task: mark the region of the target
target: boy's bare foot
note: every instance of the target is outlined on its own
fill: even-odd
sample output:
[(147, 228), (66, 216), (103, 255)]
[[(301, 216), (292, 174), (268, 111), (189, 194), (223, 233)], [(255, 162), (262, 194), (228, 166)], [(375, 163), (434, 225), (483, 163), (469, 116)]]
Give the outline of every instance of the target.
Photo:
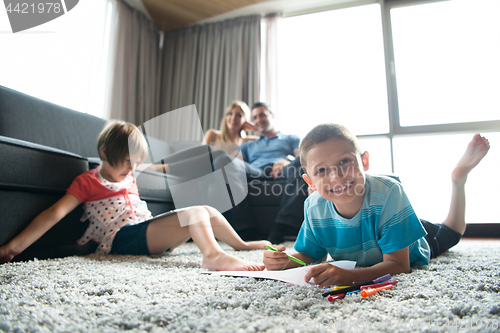
[(244, 242), (244, 245), (235, 247), (233, 248), (238, 251), (247, 250), (266, 249), (267, 244), (268, 245), (272, 245), (269, 241), (265, 240), (260, 240), (262, 241), (254, 241)]
[(452, 172), (452, 182), (456, 185), (460, 186), (465, 184), (467, 177), (469, 173), (482, 159), (487, 153), (490, 147), (488, 140), (480, 135), (481, 134), (476, 134), (468, 145), (466, 150), (464, 154), (457, 164), (455, 168)]
[(224, 252), (213, 255), (206, 256), (203, 258), (202, 267), (205, 268), (220, 271), (260, 271), (264, 270), (265, 266), (263, 264), (259, 264), (250, 262), (231, 256)]

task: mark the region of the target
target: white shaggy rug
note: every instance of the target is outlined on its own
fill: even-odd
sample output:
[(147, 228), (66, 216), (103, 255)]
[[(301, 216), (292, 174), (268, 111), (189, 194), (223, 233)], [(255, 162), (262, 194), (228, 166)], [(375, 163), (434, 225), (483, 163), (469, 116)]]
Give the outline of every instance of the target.
[[(323, 290), (313, 287), (295, 286), (277, 281), (248, 278), (221, 277), (199, 274), (207, 271), (200, 268), (201, 256), (194, 243), (188, 243), (170, 253), (155, 257), (113, 256), (91, 256), (25, 262), (0, 265), (0, 332), (114, 332), (119, 331), (142, 332), (342, 332), (413, 332), (417, 331), (436, 332), (497, 332), (500, 318), (500, 269), (498, 265), (500, 241), (477, 241), (463, 240), (449, 252), (432, 261), (430, 265), (396, 277), (401, 282), (391, 289), (365, 299), (356, 294), (331, 303), (321, 296)], [(261, 261), (262, 251), (236, 252), (236, 254), (248, 260)], [(224, 245), (228, 252), (234, 252)]]

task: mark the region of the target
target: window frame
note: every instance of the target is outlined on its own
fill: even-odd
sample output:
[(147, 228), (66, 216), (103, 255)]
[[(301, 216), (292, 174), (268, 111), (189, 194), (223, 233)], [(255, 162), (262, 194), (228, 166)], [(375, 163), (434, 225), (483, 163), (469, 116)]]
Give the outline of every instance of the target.
[(388, 110), (389, 128), (389, 133), (358, 135), (359, 138), (367, 139), (374, 138), (389, 138), (391, 159), (391, 171), (395, 173), (394, 162), (393, 138), (400, 136), (410, 136), (440, 134), (460, 134), (474, 132), (479, 132), (483, 133), (500, 131), (500, 120), (454, 123), (423, 125), (405, 126), (401, 126), (400, 122), (394, 50), (392, 31), (391, 16), (390, 12), (392, 8), (406, 7), (416, 5), (427, 4), (452, 0), (361, 0), (357, 1), (348, 1), (319, 8), (283, 13), (284, 18), (327, 11), (361, 6), (378, 3), (381, 7), (381, 18), (384, 47)]
[[(386, 66), (386, 75), (388, 96), (389, 116), (389, 126), (390, 132), (386, 135), (381, 135), (389, 138), (391, 150), (391, 159), (392, 171), (394, 174), (394, 161), (393, 138), (399, 136), (411, 136), (435, 134), (457, 134), (475, 132), (500, 132), (500, 120), (456, 123), (407, 126), (400, 126), (399, 107), (398, 100), (394, 50), (390, 9), (417, 5), (435, 3), (450, 0), (379, 0), (378, 2), (381, 6), (383, 31), (383, 35)], [(480, 223), (468, 224), (467, 228), (463, 236), (467, 237), (484, 238), (499, 237), (500, 222), (495, 223)]]
[(391, 159), (392, 171), (394, 173), (393, 138), (397, 136), (408, 136), (438, 134), (457, 134), (475, 132), (496, 132), (500, 131), (500, 120), (454, 123), (425, 125), (405, 126), (400, 125), (399, 107), (395, 66), (395, 61), (391, 19), (391, 9), (396, 8), (447, 1), (449, 0), (381, 0), (377, 2), (381, 5), (385, 61), (386, 75), (388, 96), (389, 128), (390, 130), (388, 134), (382, 134), (376, 136), (389, 138), (391, 149)]

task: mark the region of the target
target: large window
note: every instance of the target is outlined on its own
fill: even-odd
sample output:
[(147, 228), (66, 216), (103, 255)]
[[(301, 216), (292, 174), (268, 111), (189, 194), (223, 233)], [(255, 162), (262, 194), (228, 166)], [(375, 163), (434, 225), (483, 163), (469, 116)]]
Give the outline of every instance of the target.
[[(384, 50), (380, 8), (378, 4), (292, 17), (282, 20), (278, 28), (278, 102), (275, 108), (284, 116), (277, 119), (279, 127), (303, 137), (311, 127), (321, 122), (334, 121), (344, 123), (360, 134), (385, 133), (389, 132), (386, 83), (384, 61)], [(366, 121), (358, 121), (352, 117), (353, 113)]]
[(390, 12), (394, 49), (399, 111), (401, 126), (407, 126), (496, 120), (500, 118), (500, 16), (500, 0), (456, 0), (428, 4), (393, 8)]
[(336, 122), (345, 124), (357, 134), (364, 149), (370, 152), (370, 173), (394, 173), (399, 175), (419, 217), (440, 223), (447, 215), (451, 194), (450, 173), (475, 132), (482, 132), (489, 140), (492, 146), (488, 155), (470, 175), (466, 186), (467, 196), (466, 220), (470, 223), (499, 223), (500, 219), (492, 214), (496, 196), (494, 189), (500, 187), (495, 168), (500, 164), (500, 37), (500, 0), (483, 0), (419, 1), (415, 3), (408, 1), (386, 0), (379, 3), (286, 18), (279, 24), (278, 99), (275, 109), (280, 130), (302, 136), (319, 123)]
[(110, 21), (108, 16), (112, 13), (108, 6), (108, 1), (100, 0), (82, 0), (71, 10), (54, 20), (28, 30), (12, 34), (6, 10), (0, 10), (0, 85), (79, 111), (88, 113), (102, 117), (104, 113), (106, 84), (108, 35), (105, 34)]

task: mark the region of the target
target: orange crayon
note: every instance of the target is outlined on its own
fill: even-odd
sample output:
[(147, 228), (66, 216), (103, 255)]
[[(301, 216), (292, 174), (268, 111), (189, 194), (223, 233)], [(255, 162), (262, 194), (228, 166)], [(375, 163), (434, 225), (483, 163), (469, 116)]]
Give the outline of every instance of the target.
[(366, 289), (360, 292), (362, 297), (367, 297), (375, 294), (382, 290), (389, 290), (393, 288), (393, 285), (387, 285), (381, 287), (370, 289)]

